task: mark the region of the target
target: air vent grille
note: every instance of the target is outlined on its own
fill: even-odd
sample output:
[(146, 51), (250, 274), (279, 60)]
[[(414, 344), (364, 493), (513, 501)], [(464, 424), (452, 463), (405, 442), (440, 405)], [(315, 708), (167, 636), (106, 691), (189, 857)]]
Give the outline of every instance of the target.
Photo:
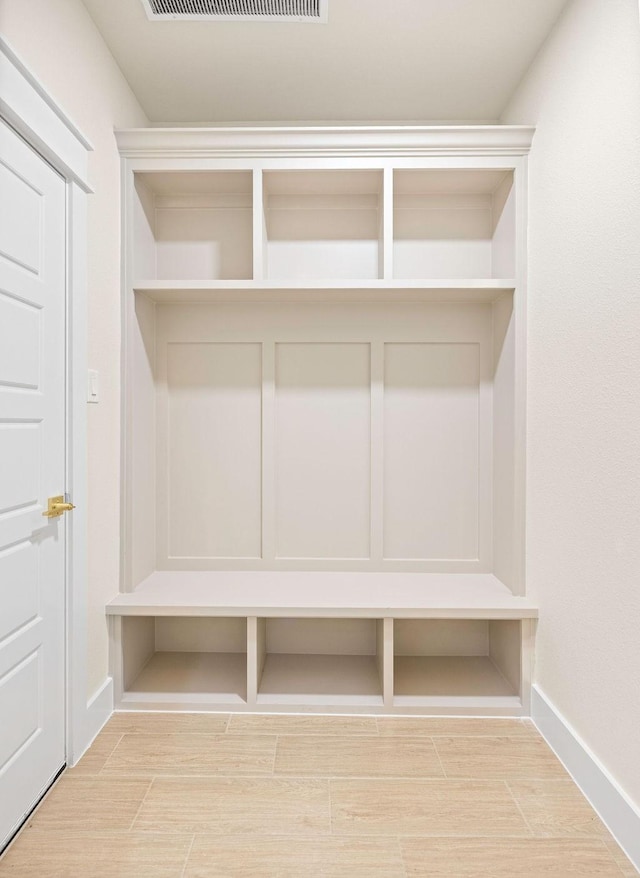
[(326, 21), (328, 0), (142, 0), (147, 15), (151, 20), (168, 19), (194, 20), (199, 19), (225, 20), (267, 19), (321, 22)]

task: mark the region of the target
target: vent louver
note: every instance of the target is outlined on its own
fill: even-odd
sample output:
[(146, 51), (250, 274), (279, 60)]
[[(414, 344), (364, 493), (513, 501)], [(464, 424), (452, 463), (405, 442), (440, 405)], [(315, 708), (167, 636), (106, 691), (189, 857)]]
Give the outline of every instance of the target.
[(315, 22), (326, 22), (328, 0), (141, 0), (149, 19), (154, 20), (172, 19), (187, 20), (239, 20), (256, 19), (289, 20)]

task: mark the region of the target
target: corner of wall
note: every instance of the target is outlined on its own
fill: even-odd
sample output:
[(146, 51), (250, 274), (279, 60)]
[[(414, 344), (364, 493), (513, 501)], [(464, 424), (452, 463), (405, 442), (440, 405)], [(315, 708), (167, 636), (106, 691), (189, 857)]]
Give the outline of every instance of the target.
[(580, 789), (634, 865), (640, 870), (640, 812), (600, 761), (538, 687), (534, 685), (532, 693), (532, 718), (539, 731), (563, 764)]
[[(560, 26), (561, 22), (567, 14), (570, 7), (575, 0), (569, 0), (562, 8), (550, 28), (544, 40), (539, 47), (531, 62), (514, 88), (507, 99), (499, 116), (499, 124), (515, 124), (514, 113), (514, 108), (519, 101), (520, 95), (528, 83), (532, 72), (539, 64), (541, 59), (544, 55), (549, 44), (554, 38)], [(527, 117), (526, 124), (532, 124), (535, 120)], [(524, 123), (524, 119), (519, 121)]]
[(72, 749), (68, 757), (69, 766), (75, 766), (93, 742), (113, 713), (114, 707), (114, 687), (112, 678), (108, 676), (104, 682), (87, 702), (84, 734), (82, 740), (74, 741)]

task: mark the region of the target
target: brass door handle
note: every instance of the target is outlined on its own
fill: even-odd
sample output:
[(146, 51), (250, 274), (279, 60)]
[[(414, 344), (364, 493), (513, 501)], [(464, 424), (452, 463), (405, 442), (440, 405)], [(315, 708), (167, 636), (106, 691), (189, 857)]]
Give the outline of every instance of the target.
[(48, 499), (48, 506), (47, 511), (43, 512), (42, 515), (49, 518), (60, 517), (64, 512), (69, 511), (75, 508), (73, 504), (65, 501), (64, 495), (57, 495)]

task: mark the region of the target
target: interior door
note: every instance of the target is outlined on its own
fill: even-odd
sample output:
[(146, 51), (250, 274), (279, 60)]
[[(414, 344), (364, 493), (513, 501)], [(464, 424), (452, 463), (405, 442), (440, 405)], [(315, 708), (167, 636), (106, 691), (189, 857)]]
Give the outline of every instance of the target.
[(65, 491), (65, 281), (66, 201), (64, 180), (10, 128), (0, 120), (0, 850), (65, 763), (65, 516), (46, 518), (47, 499)]

